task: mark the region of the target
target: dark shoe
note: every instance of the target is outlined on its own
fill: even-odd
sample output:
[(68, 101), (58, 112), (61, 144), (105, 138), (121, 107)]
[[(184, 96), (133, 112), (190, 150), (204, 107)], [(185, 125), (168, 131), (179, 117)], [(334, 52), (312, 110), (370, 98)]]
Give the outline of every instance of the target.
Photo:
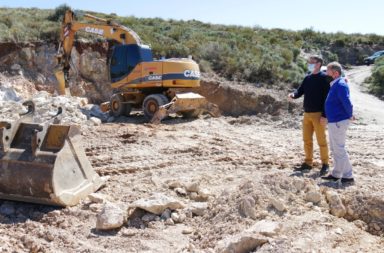
[(343, 183), (354, 183), (354, 178), (342, 178), (341, 181)]
[(304, 163), (299, 167), (297, 167), (293, 170), (298, 171), (300, 171), (311, 170), (312, 168), (313, 167), (305, 163)]
[(320, 176), (322, 176), (326, 175), (329, 171), (329, 165), (327, 164), (323, 164), (321, 169), (320, 172)]
[(334, 181), (336, 181), (340, 179), (333, 176), (330, 174), (327, 176), (322, 176), (321, 178), (325, 180)]

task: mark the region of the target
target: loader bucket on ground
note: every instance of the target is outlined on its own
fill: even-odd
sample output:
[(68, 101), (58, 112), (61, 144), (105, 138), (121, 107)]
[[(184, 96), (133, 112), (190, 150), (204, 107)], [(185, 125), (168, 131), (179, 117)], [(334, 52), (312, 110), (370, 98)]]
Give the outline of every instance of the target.
[(77, 126), (50, 124), (38, 124), (20, 121), (12, 122), (0, 122), (0, 198), (5, 199), (61, 206), (72, 206), (77, 204), (80, 200), (96, 190), (102, 185), (102, 181), (98, 174), (94, 171), (81, 146), (81, 139), (80, 130)]
[(176, 94), (170, 103), (162, 106), (159, 109), (152, 118), (151, 123), (157, 124), (161, 122), (161, 120), (168, 116), (170, 114), (175, 113), (180, 114), (186, 117), (197, 117), (203, 113), (208, 113), (214, 117), (220, 117), (220, 112), (218, 106), (212, 103), (208, 102), (206, 98), (196, 93), (188, 92), (190, 93), (186, 93)]

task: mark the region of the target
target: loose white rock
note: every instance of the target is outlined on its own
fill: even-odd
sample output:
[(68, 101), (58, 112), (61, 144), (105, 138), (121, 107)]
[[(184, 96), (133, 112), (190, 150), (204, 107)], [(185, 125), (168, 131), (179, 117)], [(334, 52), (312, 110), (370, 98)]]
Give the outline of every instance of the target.
[(108, 202), (104, 205), (104, 207), (101, 213), (97, 215), (96, 229), (99, 230), (108, 230), (117, 228), (121, 227), (124, 223), (126, 218), (126, 213), (116, 205)]
[(164, 210), (168, 208), (172, 210), (180, 209), (184, 208), (184, 204), (176, 199), (171, 197), (169, 197), (161, 193), (156, 193), (149, 198), (144, 199), (140, 199), (136, 201), (132, 204), (132, 207), (135, 207), (140, 208), (152, 213), (160, 215), (164, 212)]

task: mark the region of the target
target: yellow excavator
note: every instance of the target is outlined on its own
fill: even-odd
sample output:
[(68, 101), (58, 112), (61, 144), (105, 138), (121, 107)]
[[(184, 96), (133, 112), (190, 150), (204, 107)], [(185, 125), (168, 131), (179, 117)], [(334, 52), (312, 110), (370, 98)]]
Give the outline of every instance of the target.
[[(58, 63), (58, 70), (55, 74), (59, 82), (59, 94), (69, 94), (68, 75), (71, 65), (71, 52), (73, 45), (75, 33), (80, 30), (90, 33), (100, 35), (113, 40), (119, 44), (114, 47), (110, 62), (110, 76), (114, 92), (109, 103), (104, 105), (114, 116), (128, 115), (133, 107), (142, 107), (145, 115), (155, 123), (159, 122), (170, 113), (180, 113), (187, 116), (196, 116), (205, 111), (215, 116), (219, 114), (217, 106), (206, 101), (204, 97), (192, 92), (176, 93), (171, 88), (183, 89), (187, 90), (199, 86), (200, 73), (198, 65), (190, 59), (183, 59), (153, 60), (151, 50), (148, 46), (143, 45), (137, 34), (130, 29), (110, 21), (87, 15), (85, 16), (100, 24), (85, 24), (74, 21), (74, 13), (70, 10), (66, 12), (62, 26), (61, 41), (57, 55)], [(0, 199), (5, 199), (62, 206), (72, 206), (78, 204), (80, 200), (101, 187), (104, 182), (93, 169), (85, 154), (82, 144), (81, 135), (79, 126), (60, 124), (60, 117), (64, 109), (59, 107), (57, 114), (47, 121), (42, 123), (36, 123), (33, 119), (35, 107), (32, 101), (26, 101), (27, 113), (20, 116), (18, 120), (0, 119)]]
[(61, 42), (57, 53), (58, 66), (55, 72), (56, 77), (59, 83), (59, 95), (69, 95), (68, 74), (71, 67), (71, 53), (76, 32), (81, 31), (101, 36), (116, 43), (109, 58), (109, 75), (113, 92), (109, 102), (103, 103), (101, 107), (103, 111), (110, 111), (110, 115), (117, 116), (124, 115), (128, 116), (133, 108), (141, 109), (149, 120), (154, 123), (158, 123), (170, 113), (176, 113), (188, 117), (195, 117), (204, 112), (216, 117), (220, 114), (217, 106), (208, 102), (203, 96), (187, 91), (200, 86), (200, 73), (198, 64), (190, 58), (176, 58), (157, 60), (153, 59), (151, 48), (143, 44), (139, 36), (131, 29), (112, 21), (93, 16), (85, 13), (84, 18), (94, 21), (94, 23), (83, 23), (76, 21), (74, 13), (67, 9), (62, 23), (61, 36)]

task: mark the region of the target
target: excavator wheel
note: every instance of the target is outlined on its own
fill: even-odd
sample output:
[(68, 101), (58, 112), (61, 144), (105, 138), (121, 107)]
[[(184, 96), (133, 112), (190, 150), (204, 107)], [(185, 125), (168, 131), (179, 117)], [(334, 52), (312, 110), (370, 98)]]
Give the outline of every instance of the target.
[(111, 96), (110, 103), (110, 112), (111, 116), (113, 116), (118, 117), (122, 115), (129, 116), (132, 109), (131, 105), (127, 103), (124, 103), (124, 97), (120, 94), (114, 94)]
[(169, 101), (167, 97), (165, 95), (161, 94), (153, 94), (148, 96), (144, 99), (143, 106), (143, 110), (145, 117), (149, 120), (151, 120), (156, 112), (158, 111), (160, 106), (167, 104)]

